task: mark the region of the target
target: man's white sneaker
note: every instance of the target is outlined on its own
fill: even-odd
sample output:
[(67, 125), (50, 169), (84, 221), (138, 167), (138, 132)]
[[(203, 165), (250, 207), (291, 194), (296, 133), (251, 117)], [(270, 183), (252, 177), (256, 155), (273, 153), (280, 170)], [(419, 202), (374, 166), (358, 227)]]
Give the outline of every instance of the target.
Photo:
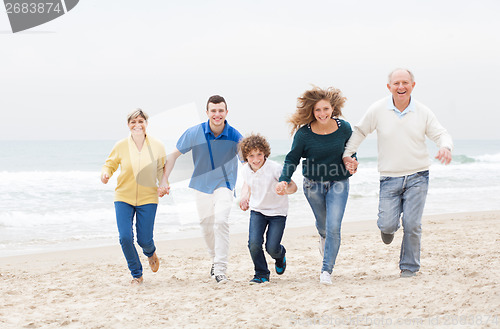
[(227, 279), (226, 275), (222, 274), (220, 275), (215, 275), (215, 279), (217, 283), (222, 284), (224, 284), (228, 282), (228, 277)]
[(332, 285), (331, 276), (331, 274), (326, 271), (323, 271), (320, 276), (320, 284), (331, 285)]

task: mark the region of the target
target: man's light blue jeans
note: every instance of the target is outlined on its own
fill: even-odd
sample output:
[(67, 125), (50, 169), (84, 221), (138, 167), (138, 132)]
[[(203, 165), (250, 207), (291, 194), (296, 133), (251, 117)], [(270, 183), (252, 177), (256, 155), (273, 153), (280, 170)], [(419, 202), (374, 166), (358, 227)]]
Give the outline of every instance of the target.
[(411, 175), (399, 177), (394, 177), (380, 176), (380, 192), (379, 203), (378, 226), (381, 231), (386, 234), (394, 234), (399, 228), (402, 219), (404, 233), (401, 247), (400, 260), (399, 266), (401, 270), (408, 270), (415, 272), (419, 270), (420, 266), (421, 226), (421, 221), (428, 189), (429, 177), (429, 171), (425, 170)]
[(322, 269), (321, 272), (326, 271), (331, 274), (339, 251), (341, 240), (341, 225), (348, 197), (349, 189), (349, 180), (335, 181), (314, 181), (304, 177), (303, 187), (305, 196), (309, 203), (316, 219), (316, 227), (320, 236), (325, 238), (325, 246)]

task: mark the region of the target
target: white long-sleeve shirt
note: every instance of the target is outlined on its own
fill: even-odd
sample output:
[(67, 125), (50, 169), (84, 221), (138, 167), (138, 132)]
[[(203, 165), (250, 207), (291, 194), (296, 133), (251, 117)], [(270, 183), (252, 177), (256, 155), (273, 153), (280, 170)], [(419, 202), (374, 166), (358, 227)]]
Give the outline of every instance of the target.
[(343, 156), (350, 156), (355, 153), (363, 140), (376, 129), (377, 131), (378, 161), (378, 170), (382, 176), (399, 177), (413, 174), (428, 169), (430, 165), (430, 160), (425, 141), (426, 136), (437, 144), (439, 148), (446, 147), (452, 150), (453, 146), (452, 138), (444, 127), (439, 122), (434, 114), (429, 108), (412, 98), (411, 101), (412, 109), (402, 116), (397, 114), (392, 103), (392, 96), (388, 96), (376, 102), (371, 106), (358, 124), (354, 126), (353, 133), (346, 146)]

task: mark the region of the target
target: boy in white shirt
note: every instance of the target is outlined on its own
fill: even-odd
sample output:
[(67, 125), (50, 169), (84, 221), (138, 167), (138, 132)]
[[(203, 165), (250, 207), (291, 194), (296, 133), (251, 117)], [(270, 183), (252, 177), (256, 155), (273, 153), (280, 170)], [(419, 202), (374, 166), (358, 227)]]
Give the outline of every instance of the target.
[(264, 242), (264, 233), (266, 233), (266, 239), (265, 246), (268, 253), (275, 261), (275, 270), (278, 275), (282, 275), (286, 268), (286, 249), (281, 243), (286, 221), (288, 206), (288, 199), (287, 195), (297, 192), (297, 186), (292, 180), (282, 195), (278, 195), (275, 189), (282, 171), (282, 165), (268, 159), (270, 152), (270, 146), (266, 139), (258, 134), (253, 134), (240, 141), (239, 147), (245, 163), (242, 170), (242, 175), (244, 182), (240, 204), (240, 208), (244, 211), (250, 209), (249, 239), (248, 246), (254, 264), (255, 274), (249, 284), (257, 284), (269, 282), (270, 273), (262, 246)]

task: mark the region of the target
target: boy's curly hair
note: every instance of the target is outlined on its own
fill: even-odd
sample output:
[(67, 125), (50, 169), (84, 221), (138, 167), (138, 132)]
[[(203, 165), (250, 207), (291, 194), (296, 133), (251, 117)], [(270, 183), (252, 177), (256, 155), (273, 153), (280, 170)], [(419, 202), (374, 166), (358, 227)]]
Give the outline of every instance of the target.
[(239, 149), (245, 162), (248, 162), (247, 158), (250, 153), (255, 150), (258, 150), (264, 153), (266, 159), (268, 158), (271, 152), (270, 144), (267, 141), (262, 135), (258, 134), (251, 134), (242, 139), (239, 143), (238, 146)]

